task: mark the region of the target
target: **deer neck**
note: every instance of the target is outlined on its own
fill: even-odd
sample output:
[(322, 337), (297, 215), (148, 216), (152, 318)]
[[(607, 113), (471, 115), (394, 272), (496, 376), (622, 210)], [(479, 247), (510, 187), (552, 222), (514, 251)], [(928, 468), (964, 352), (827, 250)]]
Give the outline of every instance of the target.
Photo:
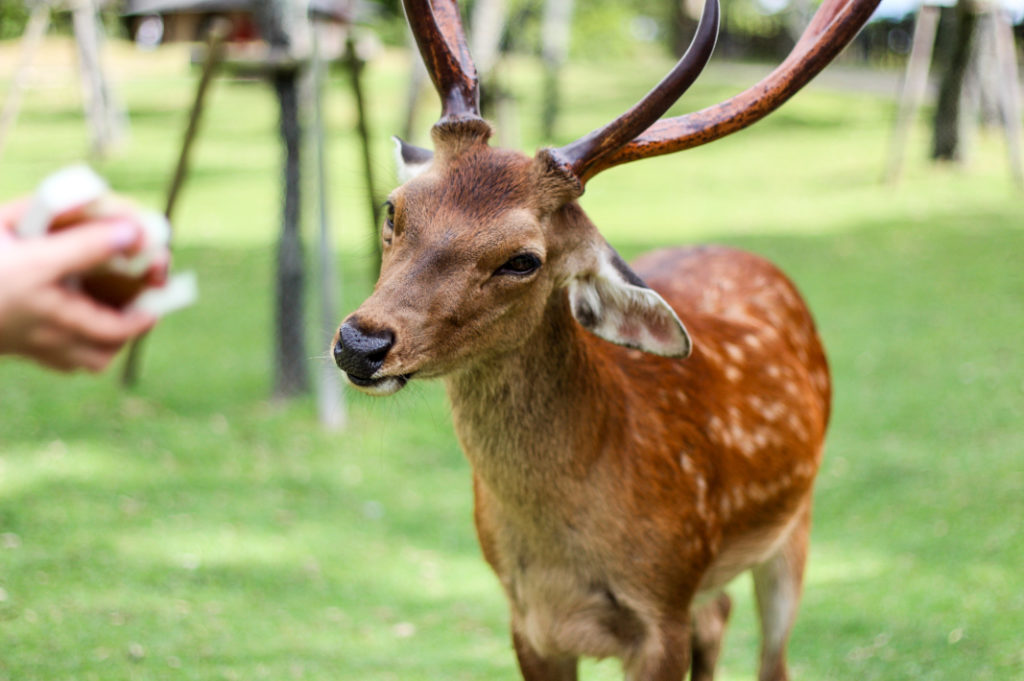
[(567, 493), (566, 486), (576, 484), (588, 476), (599, 459), (599, 445), (606, 424), (622, 416), (611, 413), (622, 405), (610, 397), (618, 392), (614, 382), (622, 378), (600, 360), (583, 337), (585, 333), (571, 317), (566, 296), (555, 295), (536, 333), (515, 351), (478, 362), (446, 380), (456, 432), (476, 475), (498, 496), (510, 503), (537, 504), (549, 496)]

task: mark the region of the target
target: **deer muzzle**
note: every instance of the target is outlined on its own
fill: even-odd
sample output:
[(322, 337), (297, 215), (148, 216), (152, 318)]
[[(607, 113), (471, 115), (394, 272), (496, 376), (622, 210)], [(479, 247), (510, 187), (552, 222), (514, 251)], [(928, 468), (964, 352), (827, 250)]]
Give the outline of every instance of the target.
[(356, 318), (350, 318), (342, 324), (336, 336), (332, 351), (336, 363), (354, 386), (374, 394), (389, 394), (403, 387), (410, 376), (381, 376), (380, 372), (388, 353), (395, 344), (395, 334), (389, 329), (369, 331), (361, 328)]

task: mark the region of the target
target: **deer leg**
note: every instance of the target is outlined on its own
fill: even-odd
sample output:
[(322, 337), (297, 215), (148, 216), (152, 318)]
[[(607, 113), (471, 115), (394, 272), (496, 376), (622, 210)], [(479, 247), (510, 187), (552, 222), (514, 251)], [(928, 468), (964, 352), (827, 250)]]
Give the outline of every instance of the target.
[(732, 605), (730, 597), (724, 591), (714, 599), (695, 609), (693, 613), (693, 621), (691, 675), (691, 681), (713, 681), (715, 668), (720, 653), (726, 626), (731, 610)]
[(795, 618), (799, 602), (807, 553), (810, 527), (810, 507), (803, 510), (799, 520), (784, 543), (772, 558), (752, 570), (762, 636), (762, 644), (759, 675), (759, 681), (786, 681), (788, 677), (785, 656), (785, 650)]
[(633, 654), (627, 657), (625, 661), (626, 681), (683, 681), (690, 664), (690, 625), (688, 616), (680, 623), (664, 623), (641, 643)]
[(521, 673), (525, 681), (577, 681), (577, 657), (560, 657), (554, 658), (541, 656), (517, 631), (513, 630), (513, 643)]

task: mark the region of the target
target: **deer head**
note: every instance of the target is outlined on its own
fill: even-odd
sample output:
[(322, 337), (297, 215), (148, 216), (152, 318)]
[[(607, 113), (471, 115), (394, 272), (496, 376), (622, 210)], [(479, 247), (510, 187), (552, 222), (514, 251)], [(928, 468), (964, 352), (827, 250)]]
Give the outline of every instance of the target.
[(825, 0), (788, 59), (759, 84), (725, 102), (688, 115), (658, 120), (694, 81), (712, 54), (719, 21), (718, 0), (707, 0), (692, 45), (669, 74), (635, 106), (609, 124), (564, 147), (542, 149), (533, 156), (489, 146), (491, 126), (480, 117), (478, 78), (469, 54), (454, 0), (404, 0), (407, 17), (442, 103), (441, 118), (432, 128), (433, 152), (398, 142), (400, 176), (407, 181), (389, 195), (382, 233), (384, 252), (380, 278), (372, 295), (340, 327), (333, 344), (334, 359), (353, 385), (371, 394), (390, 394), (402, 388), (411, 377), (441, 377), (514, 351), (535, 336), (551, 307), (564, 306), (582, 327), (608, 341), (663, 356), (686, 357), (692, 344), (676, 313), (629, 268), (588, 219), (577, 202), (589, 178), (614, 165), (700, 145), (739, 130), (770, 113), (804, 85), (850, 41), (879, 0)]

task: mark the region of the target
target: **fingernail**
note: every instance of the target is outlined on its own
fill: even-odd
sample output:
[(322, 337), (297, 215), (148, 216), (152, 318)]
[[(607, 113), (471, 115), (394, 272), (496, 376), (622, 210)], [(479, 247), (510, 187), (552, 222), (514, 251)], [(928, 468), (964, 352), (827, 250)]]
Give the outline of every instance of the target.
[(118, 250), (124, 250), (135, 244), (139, 238), (139, 231), (138, 227), (135, 223), (127, 221), (120, 221), (113, 224), (113, 231), (111, 235), (111, 243), (114, 248)]

